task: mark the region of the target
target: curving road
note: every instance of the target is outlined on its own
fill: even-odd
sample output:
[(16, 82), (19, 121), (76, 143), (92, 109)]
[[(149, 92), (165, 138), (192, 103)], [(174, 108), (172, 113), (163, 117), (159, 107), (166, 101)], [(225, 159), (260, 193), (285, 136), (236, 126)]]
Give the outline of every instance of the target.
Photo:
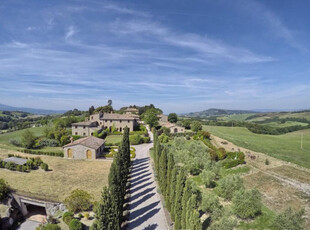
[[(153, 146), (153, 143), (149, 143), (136, 146), (134, 146), (136, 149), (136, 158), (133, 163), (133, 167), (130, 180), (131, 184), (130, 190), (129, 209), (130, 213), (127, 228), (129, 230), (169, 230), (163, 207), (160, 197), (157, 191), (157, 186), (151, 164), (150, 159), (149, 149)], [(153, 137), (151, 132), (149, 132), (152, 141)]]

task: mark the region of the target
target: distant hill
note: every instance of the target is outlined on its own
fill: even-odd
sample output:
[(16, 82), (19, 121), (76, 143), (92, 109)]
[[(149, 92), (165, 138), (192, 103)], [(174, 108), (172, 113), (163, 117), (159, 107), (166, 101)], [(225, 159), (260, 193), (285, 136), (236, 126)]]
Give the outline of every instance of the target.
[(47, 115), (50, 114), (61, 114), (67, 111), (63, 110), (55, 110), (37, 109), (33, 108), (15, 107), (2, 104), (0, 104), (0, 110), (5, 111), (18, 111), (25, 112), (33, 114)]
[(186, 114), (185, 114), (182, 116), (189, 117), (204, 118), (208, 117), (217, 116), (221, 116), (237, 114), (247, 114), (258, 113), (258, 112), (246, 110), (233, 110), (219, 109), (211, 108), (206, 110), (198, 112), (193, 112)]

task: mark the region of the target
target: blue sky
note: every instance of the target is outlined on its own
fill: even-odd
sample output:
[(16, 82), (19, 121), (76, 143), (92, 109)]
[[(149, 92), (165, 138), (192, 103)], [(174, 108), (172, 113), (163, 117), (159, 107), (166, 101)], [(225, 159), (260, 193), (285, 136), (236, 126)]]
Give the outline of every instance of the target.
[(233, 109), (285, 109), (290, 110), (310, 108), (310, 22), (310, 1), (278, 0), (225, 0), (173, 0), (97, 1), (93, 0), (81, 1), (44, 0), (1, 0), (0, 8), (0, 103), (17, 106), (52, 109), (87, 109), (91, 105), (105, 105), (108, 99), (112, 99), (116, 108), (132, 104), (142, 105), (152, 103), (162, 108), (166, 112), (182, 112), (199, 111), (211, 107)]

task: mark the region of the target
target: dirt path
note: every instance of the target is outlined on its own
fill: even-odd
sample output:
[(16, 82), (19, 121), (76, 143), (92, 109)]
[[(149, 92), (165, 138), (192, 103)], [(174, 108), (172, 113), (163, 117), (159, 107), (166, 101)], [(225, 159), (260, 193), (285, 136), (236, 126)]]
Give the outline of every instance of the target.
[[(131, 176), (131, 185), (130, 190), (129, 209), (130, 213), (127, 228), (129, 230), (165, 230), (169, 229), (167, 223), (165, 215), (163, 206), (161, 202), (160, 196), (157, 191), (157, 186), (153, 172), (150, 160), (150, 156), (149, 151), (153, 144), (152, 143), (135, 146), (136, 150), (136, 158), (133, 164), (133, 168)], [(151, 138), (152, 140), (152, 134), (149, 132)]]

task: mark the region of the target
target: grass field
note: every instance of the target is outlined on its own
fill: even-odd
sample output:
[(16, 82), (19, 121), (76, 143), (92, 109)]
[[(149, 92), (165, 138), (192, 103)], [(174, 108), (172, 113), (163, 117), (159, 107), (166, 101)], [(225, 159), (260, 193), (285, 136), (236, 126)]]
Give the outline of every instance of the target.
[(246, 119), (247, 118), (252, 115), (255, 115), (251, 113), (249, 114), (237, 114), (231, 115), (220, 117), (219, 116), (219, 120), (228, 121), (245, 121)]
[[(24, 130), (13, 131), (15, 132), (10, 132), (3, 134), (0, 135), (0, 143), (3, 144), (9, 145), (10, 143), (10, 139), (13, 139), (20, 140), (22, 135), (27, 129), (23, 129)], [(38, 136), (43, 135), (43, 133), (44, 127), (36, 127), (32, 128), (28, 128), (28, 130), (29, 130), (34, 133), (34, 135)]]
[[(305, 167), (310, 168), (310, 129), (290, 133), (282, 135), (269, 135), (255, 134), (251, 132), (246, 128), (242, 127), (238, 127), (230, 128), (232, 127), (209, 126), (204, 126), (203, 129), (208, 131), (215, 135), (227, 140), (237, 145), (254, 151), (261, 152), (279, 159), (287, 161), (292, 162)], [(303, 149), (301, 149), (301, 136), (303, 133)]]
[(292, 121), (286, 121), (285, 123), (275, 122), (264, 123), (264, 125), (267, 125), (273, 127), (280, 128), (294, 126), (309, 126), (307, 125), (309, 124), (300, 122)]
[[(73, 190), (79, 188), (88, 192), (94, 196), (95, 200), (99, 200), (101, 196), (101, 192), (104, 185), (107, 185), (108, 179), (108, 175), (112, 161), (98, 160), (94, 161), (84, 160), (76, 160), (47, 156), (40, 156), (41, 159), (48, 164), (51, 171), (47, 172), (40, 170), (35, 170), (28, 173), (21, 173), (4, 169), (0, 169), (0, 177), (5, 179), (12, 188), (17, 190), (20, 193), (26, 195), (33, 196), (40, 199), (48, 199), (58, 201), (63, 201), (66, 196)], [(6, 158), (8, 153), (17, 153), (13, 151), (0, 149), (0, 158)], [(18, 153), (20, 155), (30, 157), (34, 157), (34, 155)]]
[(120, 143), (122, 139), (122, 135), (111, 135), (107, 136), (105, 140), (106, 140), (106, 143), (110, 143), (115, 144)]

